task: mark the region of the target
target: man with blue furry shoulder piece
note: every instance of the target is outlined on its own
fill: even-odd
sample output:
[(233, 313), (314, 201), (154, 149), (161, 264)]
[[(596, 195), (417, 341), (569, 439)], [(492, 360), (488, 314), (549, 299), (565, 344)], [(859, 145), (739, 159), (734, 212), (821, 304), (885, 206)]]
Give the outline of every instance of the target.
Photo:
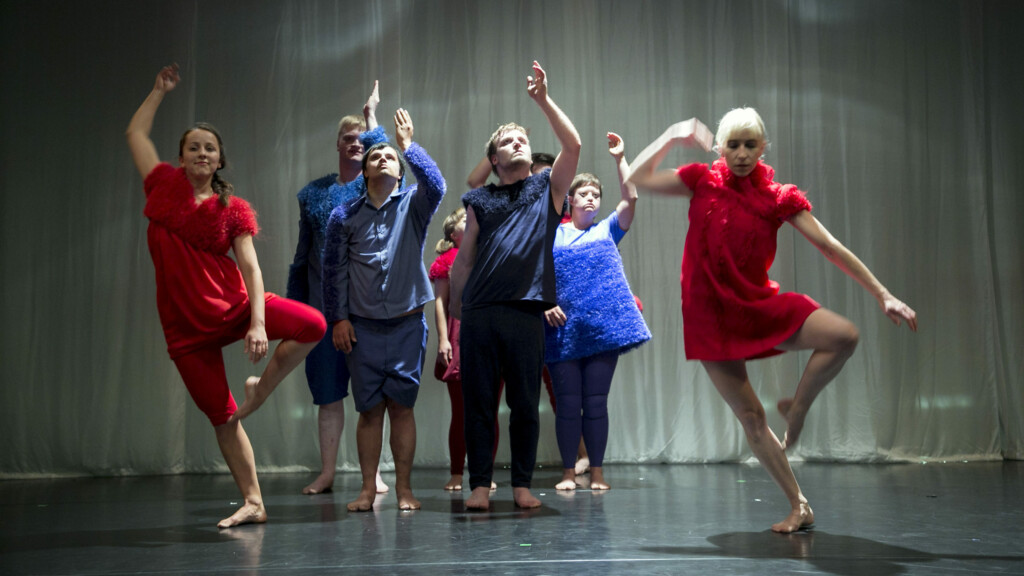
[[(379, 87), (377, 81), (363, 109), (363, 116), (345, 115), (338, 124), (337, 138), (338, 172), (310, 181), (298, 194), (300, 212), (299, 237), (293, 262), (289, 269), (287, 297), (310, 305), (324, 312), (321, 265), (328, 218), (334, 209), (361, 196), (367, 188), (360, 170), (364, 151), (374, 144), (388, 141), (383, 127), (378, 126), (375, 114), (379, 101)], [(349, 373), (343, 356), (334, 348), (329, 330), (305, 360), (305, 373), (314, 404), (318, 406), (318, 433), (322, 468), (320, 474), (302, 490), (304, 494), (316, 494), (332, 491), (338, 452), (345, 419), (343, 399), (348, 395)], [(387, 492), (388, 488), (377, 471), (376, 478), (378, 492)]]
[(506, 401), (511, 411), (509, 436), (512, 454), (512, 483), (515, 505), (524, 508), (538, 508), (542, 503), (530, 491), (539, 433), (538, 403), (544, 355), (543, 312), (556, 304), (554, 267), (552, 249), (556, 229), (560, 223), (566, 195), (577, 168), (581, 144), (576, 128), (549, 96), (546, 74), (535, 60), (532, 77), (528, 77), (527, 93), (541, 108), (561, 146), (552, 168), (531, 176), (531, 150), (526, 130), (517, 124), (501, 125), (488, 142), (487, 156), (500, 182), (466, 192), (462, 199), (467, 211), (466, 232), (451, 272), (451, 312), (461, 320), (461, 362), (471, 494), (465, 505), (470, 509), (488, 509), (493, 468), (494, 416), (497, 408), (501, 379), (506, 382)]
[[(375, 470), (380, 457), (385, 411), (391, 422), (391, 447), (396, 469), (396, 494), (400, 510), (420, 509), (420, 503), (412, 494), (410, 478), (416, 442), (414, 411), (426, 349), (427, 329), (423, 306), (434, 298), (422, 257), (428, 224), (445, 194), (446, 184), (437, 166), (424, 149), (412, 141), (413, 125), (408, 112), (400, 108), (395, 115), (397, 147), (383, 142), (366, 150), (362, 163), (367, 189), (364, 195), (335, 209), (329, 218), (324, 256), (324, 315), (332, 329), (334, 348), (345, 352), (352, 383), (352, 393), (359, 416), (357, 443), (363, 486), (357, 499), (347, 505), (350, 511), (370, 511), (375, 498)], [(403, 156), (418, 183), (401, 188), (404, 173)]]

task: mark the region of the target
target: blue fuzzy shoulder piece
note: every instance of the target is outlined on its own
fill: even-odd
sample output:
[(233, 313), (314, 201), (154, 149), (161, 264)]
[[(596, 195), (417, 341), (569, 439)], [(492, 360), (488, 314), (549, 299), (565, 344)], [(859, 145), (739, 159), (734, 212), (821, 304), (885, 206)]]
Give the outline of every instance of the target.
[(378, 125), (376, 128), (363, 132), (359, 134), (359, 139), (364, 148), (367, 149), (378, 143), (385, 142), (389, 142), (388, 136), (383, 126)]
[(540, 174), (532, 175), (520, 181), (508, 185), (502, 186), (491, 184), (472, 190), (463, 195), (462, 202), (465, 207), (472, 207), (478, 221), (483, 228), (488, 221), (501, 221), (509, 214), (525, 206), (532, 205), (542, 195), (548, 193), (549, 185), (550, 170), (544, 170)]
[(567, 316), (565, 327), (553, 328), (545, 323), (546, 339), (545, 359), (547, 363), (573, 360), (611, 351), (626, 352), (650, 340), (651, 334), (635, 302), (623, 270), (621, 258), (613, 240), (605, 238), (593, 242), (579, 243), (553, 249), (556, 278), (557, 302)]

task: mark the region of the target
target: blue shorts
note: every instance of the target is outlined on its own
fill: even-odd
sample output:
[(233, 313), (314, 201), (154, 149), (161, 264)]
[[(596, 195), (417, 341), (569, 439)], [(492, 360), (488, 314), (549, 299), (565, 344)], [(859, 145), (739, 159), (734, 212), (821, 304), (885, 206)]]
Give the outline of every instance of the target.
[(379, 320), (350, 316), (356, 339), (351, 352), (345, 357), (351, 377), (353, 398), (357, 412), (365, 412), (382, 402), (386, 397), (405, 407), (413, 408), (417, 397), (422, 370), (424, 364), (428, 330), (424, 315), (420, 313), (386, 320)]
[(333, 335), (332, 330), (328, 329), (325, 335), (321, 340), (307, 356), (305, 360), (305, 372), (309, 388), (315, 405), (322, 405), (334, 403), (348, 396), (349, 371), (344, 358), (344, 353), (335, 349), (332, 339)]

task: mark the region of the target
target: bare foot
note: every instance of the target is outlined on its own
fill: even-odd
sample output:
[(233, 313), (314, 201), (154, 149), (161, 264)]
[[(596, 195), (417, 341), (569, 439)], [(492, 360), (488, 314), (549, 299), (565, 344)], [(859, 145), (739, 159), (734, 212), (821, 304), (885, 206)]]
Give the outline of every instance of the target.
[(260, 378), (255, 376), (251, 376), (246, 379), (244, 388), (245, 398), (242, 405), (237, 410), (229, 419), (229, 422), (240, 421), (258, 409), (267, 398), (267, 394), (262, 393), (259, 387)]
[(777, 408), (779, 412), (787, 422), (787, 429), (782, 443), (784, 449), (788, 449), (796, 444), (802, 430), (806, 413), (793, 409), (794, 398), (782, 398), (777, 403)]
[(457, 475), (453, 474), (448, 482), (444, 485), (444, 490), (449, 491), (462, 491), (462, 475)]
[(497, 490), (497, 485), (496, 483), (492, 481), (490, 487), (490, 492), (493, 492)]
[(247, 502), (232, 515), (218, 522), (217, 526), (222, 529), (245, 524), (254, 523), (264, 523), (267, 519), (265, 508), (262, 502)]
[(398, 489), (396, 486), (396, 493), (400, 510), (418, 510), (421, 508), (421, 504), (413, 495), (411, 489)]
[(375, 490), (363, 488), (360, 493), (357, 499), (347, 504), (347, 509), (352, 512), (362, 512), (371, 511), (376, 495)]
[(470, 496), (466, 501), (465, 505), (467, 509), (476, 510), (487, 510), (489, 507), (489, 495), (490, 491), (488, 487), (477, 487), (472, 490)]
[(593, 467), (591, 470), (591, 481), (590, 486), (591, 490), (607, 490), (611, 488), (604, 480), (602, 467)]
[(575, 474), (579, 475), (587, 472), (590, 468), (590, 462), (588, 457), (584, 456), (579, 458), (575, 464)]
[(529, 488), (525, 487), (513, 487), (513, 498), (517, 507), (529, 509), (541, 507), (541, 501), (532, 495)]
[(378, 469), (376, 473), (375, 484), (376, 482), (376, 494), (385, 494), (389, 492), (390, 488), (383, 480)]
[(334, 478), (334, 474), (322, 472), (316, 479), (302, 490), (302, 493), (306, 495), (312, 495), (332, 492)]
[(796, 508), (782, 521), (772, 525), (772, 531), (780, 533), (791, 533), (809, 526), (813, 524), (814, 520), (813, 512), (808, 503), (803, 502)]
[(575, 479), (576, 473), (573, 468), (567, 468), (563, 470), (563, 478), (555, 486), (556, 490), (567, 491), (575, 490), (577, 485)]

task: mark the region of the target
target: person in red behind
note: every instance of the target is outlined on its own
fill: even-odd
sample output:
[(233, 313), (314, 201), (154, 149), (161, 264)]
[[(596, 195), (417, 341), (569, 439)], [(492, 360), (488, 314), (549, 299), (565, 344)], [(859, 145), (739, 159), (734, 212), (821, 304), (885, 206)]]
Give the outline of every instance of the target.
[[(150, 221), (147, 238), (156, 273), (157, 307), (170, 353), (193, 399), (213, 424), (219, 447), (245, 502), (232, 516), (218, 522), (220, 528), (266, 521), (267, 517), (257, 478), (252, 447), (240, 420), (258, 408), (287, 374), (298, 365), (325, 333), (326, 323), (321, 312), (307, 305), (266, 292), (252, 239), (258, 228), (253, 210), (246, 201), (232, 195), (233, 187), (217, 173), (226, 163), (222, 138), (211, 125), (200, 123), (185, 132), (179, 144), (178, 168), (161, 162), (149, 135), (156, 111), (164, 96), (180, 82), (177, 64), (164, 67), (157, 76), (153, 89), (132, 118), (125, 135), (136, 166), (142, 176), (147, 198), (144, 213)], [(269, 355), (269, 340), (281, 339), (261, 376), (247, 378), (244, 404), (238, 409), (228, 386), (221, 347), (243, 338), (245, 342), (245, 353), (254, 364)], [(226, 254), (233, 249), (235, 261)]]
[[(782, 292), (767, 274), (775, 255), (777, 230), (789, 222), (831, 261), (875, 296), (883, 312), (897, 325), (905, 320), (912, 331), (917, 329), (916, 312), (892, 295), (854, 254), (837, 241), (810, 212), (811, 206), (804, 193), (791, 184), (781, 185), (773, 181), (774, 170), (760, 160), (767, 142), (763, 121), (753, 108), (732, 109), (721, 119), (715, 140), (720, 158), (710, 166), (698, 163), (667, 170), (655, 170), (673, 145), (711, 147), (711, 132), (695, 118), (673, 125), (635, 158), (628, 180), (655, 192), (690, 198), (689, 224), (684, 247), (681, 279), (685, 354), (689, 360), (700, 360), (715, 386), (740, 421), (752, 451), (784, 493), (792, 506), (788, 517), (772, 526), (773, 531), (788, 533), (813, 524), (814, 514), (795, 479), (784, 450), (797, 442), (807, 412), (817, 395), (836, 375), (856, 348), (860, 334), (849, 320), (822, 307), (805, 294)], [(767, 425), (764, 409), (749, 381), (745, 361), (793, 350), (813, 350), (793, 397), (780, 400), (776, 406), (789, 427), (781, 443)]]

